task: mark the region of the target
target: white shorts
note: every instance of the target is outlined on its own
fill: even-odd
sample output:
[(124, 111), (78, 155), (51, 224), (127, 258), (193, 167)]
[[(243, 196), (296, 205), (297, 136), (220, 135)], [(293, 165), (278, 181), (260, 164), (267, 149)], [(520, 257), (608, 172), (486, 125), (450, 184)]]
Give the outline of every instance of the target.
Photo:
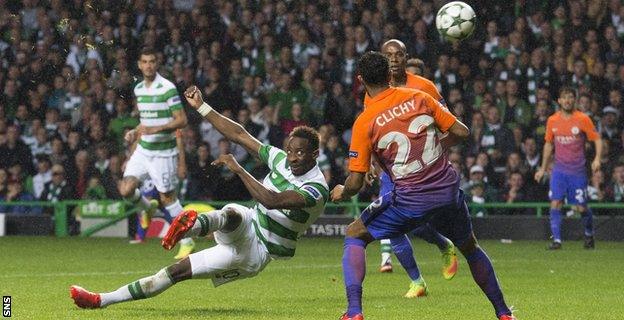
[(168, 156), (149, 156), (139, 150), (140, 146), (137, 146), (137, 148), (128, 161), (124, 173), (124, 178), (129, 176), (136, 177), (138, 180), (143, 181), (149, 177), (152, 181), (158, 192), (163, 193), (169, 192), (175, 190), (178, 182), (177, 173), (178, 155)]
[(227, 233), (219, 231), (215, 232), (216, 246), (194, 253), (189, 256), (193, 278), (210, 278), (216, 287), (226, 283), (255, 276), (270, 262), (271, 258), (266, 248), (256, 235), (252, 222), (252, 218), (254, 213), (253, 209), (248, 208), (237, 204), (229, 204), (222, 209), (222, 215), (228, 209), (234, 210), (239, 213), (242, 217), (241, 223), (237, 229)]

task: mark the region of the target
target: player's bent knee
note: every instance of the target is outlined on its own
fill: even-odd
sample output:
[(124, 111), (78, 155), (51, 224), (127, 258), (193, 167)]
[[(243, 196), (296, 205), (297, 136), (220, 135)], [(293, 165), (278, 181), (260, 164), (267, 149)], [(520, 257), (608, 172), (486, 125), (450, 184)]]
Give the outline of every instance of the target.
[(563, 202), (560, 200), (552, 200), (550, 204), (550, 208), (552, 209), (556, 209), (560, 210), (562, 208)]
[(372, 236), (368, 231), (361, 219), (356, 219), (355, 221), (350, 224), (349, 225), (346, 230), (346, 237), (362, 239), (368, 242), (372, 242), (374, 240)]
[(472, 232), (468, 239), (458, 246), (458, 248), (462, 254), (466, 257), (470, 256), (474, 253), (478, 246), (478, 244), (476, 238)]
[(169, 191), (171, 192), (162, 193), (158, 194), (160, 195), (161, 204), (162, 202), (163, 206), (167, 206), (172, 203), (176, 200), (176, 195), (175, 191)]
[(572, 205), (572, 210), (578, 213), (583, 214), (587, 211), (587, 208), (585, 206), (581, 205), (574, 205), (573, 207)]
[(242, 222), (242, 218), (241, 214), (234, 210), (230, 208), (229, 208), (225, 210), (226, 222), (224, 228), (223, 226), (223, 231), (226, 232), (231, 232), (237, 229), (238, 227)]
[(133, 178), (125, 178), (120, 182), (119, 189), (120, 195), (125, 198), (127, 198), (133, 196), (138, 184)]
[(173, 282), (176, 283), (193, 278), (192, 277), (192, 271), (190, 259), (187, 257), (166, 268), (167, 271)]

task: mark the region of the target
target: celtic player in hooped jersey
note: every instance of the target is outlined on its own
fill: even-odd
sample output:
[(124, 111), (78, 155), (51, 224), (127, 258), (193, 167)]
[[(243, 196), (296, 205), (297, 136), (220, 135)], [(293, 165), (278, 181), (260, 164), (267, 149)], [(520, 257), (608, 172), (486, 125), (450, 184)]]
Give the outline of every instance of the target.
[(170, 249), (184, 236), (202, 236), (214, 231), (216, 246), (193, 254), (151, 276), (135, 281), (112, 292), (99, 294), (90, 292), (78, 286), (71, 286), (70, 291), (72, 299), (80, 308), (100, 308), (115, 303), (152, 297), (167, 289), (176, 283), (193, 278), (210, 278), (215, 286), (256, 275), (273, 259), (286, 259), (294, 256), (298, 237), (322, 214), (329, 196), (328, 187), (316, 160), (319, 153), (319, 135), (314, 129), (303, 126), (295, 128), (289, 136), (285, 151), (273, 146), (262, 144), (239, 125), (215, 111), (203, 101), (199, 90), (193, 86), (186, 91), (185, 95), (191, 106), (195, 108), (228, 139), (244, 147), (249, 153), (258, 158), (270, 168), (269, 174), (260, 182), (241, 167), (232, 155), (222, 155), (212, 164), (226, 166), (239, 176), (257, 203), (251, 208), (231, 203), (221, 209), (199, 215), (195, 210), (186, 210), (174, 220), (162, 242), (163, 248)]
[[(158, 66), (156, 58), (156, 51), (147, 48), (142, 50), (139, 57), (138, 66), (142, 73), (144, 79), (134, 87), (134, 92), (140, 114), (141, 124), (126, 135), (126, 140), (132, 142), (140, 135), (138, 144), (127, 163), (124, 173), (124, 177), (119, 186), (120, 194), (126, 199), (134, 203), (151, 214), (155, 211), (156, 205), (141, 194), (138, 188), (141, 182), (148, 178), (152, 180), (159, 194), (160, 202), (173, 218), (180, 214), (183, 210), (175, 191), (177, 184), (178, 151), (176, 147), (176, 130), (185, 127), (187, 123), (187, 118), (182, 106), (180, 97), (174, 84), (157, 73)], [(193, 243), (190, 238), (182, 240), (180, 251), (176, 257), (178, 260), (187, 256), (193, 251)]]

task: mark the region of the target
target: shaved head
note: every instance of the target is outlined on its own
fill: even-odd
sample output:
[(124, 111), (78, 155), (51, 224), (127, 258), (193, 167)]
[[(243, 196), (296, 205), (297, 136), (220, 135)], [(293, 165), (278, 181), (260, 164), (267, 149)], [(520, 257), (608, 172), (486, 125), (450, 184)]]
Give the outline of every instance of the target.
[(391, 84), (394, 86), (401, 86), (405, 85), (406, 81), (406, 65), (408, 57), (405, 44), (401, 41), (397, 39), (390, 39), (383, 44), (381, 48), (381, 52), (388, 60), (390, 68), (391, 76)]
[(401, 41), (397, 39), (391, 39), (387, 41), (382, 45), (381, 49), (382, 53), (388, 46), (393, 46), (397, 48), (399, 50), (405, 53), (406, 52), (406, 48), (405, 44)]

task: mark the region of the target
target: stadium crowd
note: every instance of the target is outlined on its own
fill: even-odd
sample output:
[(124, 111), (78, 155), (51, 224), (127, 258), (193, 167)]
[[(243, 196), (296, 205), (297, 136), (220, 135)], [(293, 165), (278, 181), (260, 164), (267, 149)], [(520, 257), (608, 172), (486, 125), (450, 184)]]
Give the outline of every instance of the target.
[[(0, 2), (0, 201), (120, 198), (117, 187), (129, 149), (122, 136), (139, 122), (132, 90), (141, 77), (136, 63), (140, 47), (153, 47), (159, 51), (160, 74), (176, 84), (181, 95), (188, 86), (198, 84), (210, 105), (238, 122), (261, 141), (281, 146), (286, 135), (296, 126), (306, 124), (318, 128), (322, 141), (320, 164), (331, 188), (346, 177), (351, 124), (362, 108), (363, 87), (355, 79), (357, 57), (369, 50), (378, 50), (382, 42), (393, 37), (404, 41), (412, 58), (423, 60), (418, 66), (424, 76), (434, 81), (452, 112), (470, 126), (472, 137), (463, 145), (450, 151), (449, 159), (462, 176), (462, 183), (474, 202), (547, 201), (548, 185), (533, 181), (533, 173), (540, 164), (546, 120), (557, 109), (556, 100), (559, 87), (570, 86), (578, 90), (578, 108), (591, 116), (604, 141), (603, 169), (590, 176), (589, 198), (593, 201), (624, 201), (624, 133), (620, 119), (624, 110), (624, 6), (620, 0), (563, 0), (469, 1), (477, 13), (478, 26), (472, 38), (456, 45), (441, 40), (435, 28), (435, 13), (444, 1), (347, 1), (333, 0), (299, 1), (136, 0), (132, 1), (26, 0)], [(267, 172), (244, 149), (225, 140), (211, 125), (187, 108), (190, 124), (182, 133), (187, 162), (181, 170), (181, 199), (206, 200), (241, 200), (250, 198), (235, 174), (211, 167), (210, 162), (221, 154), (231, 153), (258, 177)], [(29, 207), (13, 206), (0, 208), (0, 212), (22, 213), (32, 211)], [(367, 202), (375, 191), (360, 195)], [(524, 213), (523, 209), (505, 213)]]

